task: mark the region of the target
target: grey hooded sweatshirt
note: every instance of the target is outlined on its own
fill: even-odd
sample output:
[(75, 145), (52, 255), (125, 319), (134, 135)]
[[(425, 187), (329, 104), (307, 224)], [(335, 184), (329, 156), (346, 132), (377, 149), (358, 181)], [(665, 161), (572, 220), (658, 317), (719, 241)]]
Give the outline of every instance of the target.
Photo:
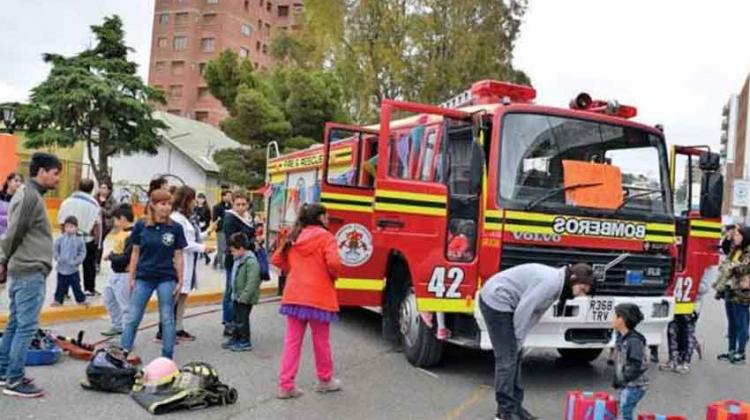
[(519, 346), (522, 346), (530, 329), (536, 324), (544, 313), (560, 298), (565, 281), (566, 267), (557, 268), (535, 263), (527, 263), (505, 270), (494, 275), (484, 284), (480, 293), (482, 301), (495, 311), (513, 313), (514, 330)]

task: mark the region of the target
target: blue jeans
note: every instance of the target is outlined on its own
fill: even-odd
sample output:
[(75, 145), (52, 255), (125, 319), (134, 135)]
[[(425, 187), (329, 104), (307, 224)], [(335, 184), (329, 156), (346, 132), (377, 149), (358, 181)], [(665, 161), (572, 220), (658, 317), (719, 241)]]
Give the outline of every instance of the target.
[(54, 300), (58, 303), (62, 304), (64, 300), (65, 295), (67, 295), (69, 289), (72, 289), (76, 302), (81, 303), (85, 302), (85, 296), (82, 290), (79, 272), (76, 272), (68, 275), (57, 273), (57, 284), (54, 296)]
[(155, 290), (157, 294), (160, 319), (160, 323), (163, 329), (162, 340), (162, 356), (168, 358), (172, 359), (173, 357), (176, 334), (175, 328), (174, 311), (174, 292), (176, 284), (174, 281), (168, 280), (156, 282), (141, 280), (137, 280), (130, 299), (129, 315), (125, 322), (125, 326), (121, 341), (122, 347), (129, 351), (132, 350), (138, 328), (142, 320), (147, 305), (150, 298)]
[(745, 355), (746, 346), (748, 341), (748, 331), (750, 319), (750, 310), (748, 305), (738, 304), (734, 303), (734, 322), (736, 330), (735, 334), (736, 342), (735, 352)]
[(735, 316), (736, 314), (735, 308), (735, 304), (731, 302), (731, 295), (727, 292), (724, 297), (725, 309), (728, 325), (727, 323), (728, 350), (730, 354), (738, 350), (737, 347), (737, 329)]
[(0, 344), (0, 377), (6, 377), (8, 384), (13, 384), (21, 380), (25, 375), (25, 366), (27, 351), (33, 336), (38, 328), (39, 314), (45, 298), (46, 286), (46, 276), (42, 271), (15, 276), (10, 276), (9, 291), (10, 304), (8, 322)]
[(223, 298), (222, 307), (222, 320), (225, 325), (232, 325), (234, 321), (234, 310), (232, 298), (232, 282), (231, 275), (232, 271), (231, 266), (229, 269), (225, 269), (225, 290)]
[(645, 395), (646, 390), (639, 387), (626, 387), (620, 390), (619, 400), (620, 406), (620, 415), (623, 420), (634, 420), (634, 412), (637, 405)]

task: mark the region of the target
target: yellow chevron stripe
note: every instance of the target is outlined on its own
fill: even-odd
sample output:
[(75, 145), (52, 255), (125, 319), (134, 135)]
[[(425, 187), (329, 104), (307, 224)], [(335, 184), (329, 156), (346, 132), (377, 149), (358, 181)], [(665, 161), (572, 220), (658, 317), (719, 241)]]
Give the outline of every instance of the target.
[(652, 242), (667, 243), (673, 243), (676, 241), (675, 240), (674, 236), (660, 235), (646, 235), (644, 239), (646, 241)]
[(385, 279), (374, 279), (352, 278), (339, 278), (335, 283), (335, 288), (341, 290), (350, 290), (373, 291), (382, 291), (385, 287)]
[(448, 312), (469, 313), (473, 313), (474, 309), (474, 300), (458, 299), (448, 299), (426, 298), (417, 298), (417, 307), (419, 312)]
[(690, 235), (691, 236), (703, 238), (718, 239), (720, 239), (722, 235), (720, 232), (709, 232), (694, 230), (690, 230), (689, 236)]
[(502, 217), (502, 211), (500, 210), (485, 210), (485, 217), (494, 217), (498, 218)]
[(438, 203), (447, 203), (447, 197), (442, 195), (438, 195), (408, 192), (387, 190), (376, 190), (376, 196), (383, 197), (403, 199), (414, 200)]
[(556, 215), (537, 213), (531, 213), (515, 211), (510, 211), (506, 211), (506, 218), (511, 219), (534, 221), (552, 222), (555, 219)]
[(554, 234), (552, 227), (537, 226), (525, 225), (521, 225), (505, 224), (505, 230), (511, 232), (524, 232), (546, 234)]
[(363, 196), (347, 194), (335, 193), (330, 193), (326, 192), (321, 194), (321, 198), (339, 199), (344, 200), (354, 201), (366, 203), (370, 203), (374, 202), (374, 198), (371, 196)]
[(651, 223), (647, 223), (646, 226), (647, 231), (654, 231), (665, 232), (674, 233), (675, 231), (675, 226), (671, 224)]
[(695, 308), (695, 303), (691, 302), (679, 302), (675, 304), (674, 313), (676, 315), (682, 315), (691, 314), (694, 312)]
[(398, 212), (412, 214), (435, 216), (446, 216), (448, 211), (444, 208), (434, 208), (414, 206), (386, 203), (379, 203), (375, 202), (375, 211), (383, 211)]
[(722, 224), (718, 222), (704, 221), (697, 220), (693, 220), (692, 222), (691, 220), (691, 226), (702, 227), (717, 229), (722, 229)]
[(350, 205), (334, 203), (322, 203), (326, 210), (333, 210), (350, 211), (364, 213), (372, 213), (373, 211), (372, 207), (359, 206), (355, 205)]
[(503, 224), (501, 223), (485, 223), (484, 226), (485, 230), (492, 231), (499, 231), (503, 230)]

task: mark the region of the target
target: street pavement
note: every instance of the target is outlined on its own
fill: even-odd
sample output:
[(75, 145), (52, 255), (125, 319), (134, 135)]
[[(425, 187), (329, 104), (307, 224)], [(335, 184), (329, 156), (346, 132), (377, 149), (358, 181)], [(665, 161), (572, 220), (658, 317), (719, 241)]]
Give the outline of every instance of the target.
[[(337, 375), (343, 382), (344, 391), (322, 396), (311, 391), (316, 381), (308, 336), (297, 384), (307, 393), (298, 400), (282, 401), (275, 399), (276, 382), (285, 321), (278, 313), (278, 302), (262, 303), (253, 309), (252, 318), (254, 351), (245, 353), (234, 353), (220, 349), (221, 333), (219, 306), (190, 308), (186, 328), (198, 336), (198, 341), (179, 345), (176, 350), (176, 362), (205, 361), (218, 368), (223, 381), (239, 389), (239, 401), (236, 405), (165, 415), (166, 418), (195, 419), (463, 419), (492, 419), (494, 414), (493, 365), (491, 353), (449, 347), (442, 366), (426, 370), (417, 369), (408, 364), (403, 355), (380, 338), (379, 315), (360, 309), (347, 309), (342, 314), (342, 321), (332, 327), (332, 339)], [(694, 361), (692, 373), (684, 375), (659, 372), (655, 365), (650, 367), (651, 387), (640, 407), (641, 411), (682, 414), (691, 419), (703, 419), (707, 402), (729, 398), (750, 399), (750, 366), (730, 366), (716, 361), (716, 354), (724, 348), (724, 322), (721, 304), (708, 300), (697, 330), (707, 349), (704, 361)], [(151, 417), (128, 396), (95, 393), (81, 389), (78, 384), (84, 374), (85, 362), (64, 358), (55, 366), (29, 368), (28, 372), (49, 394), (40, 400), (21, 400), (0, 396), (0, 419), (143, 419)], [(524, 363), (527, 408), (544, 419), (561, 419), (566, 390), (610, 390), (612, 374), (604, 356), (587, 366), (571, 366), (560, 363), (553, 351), (534, 351)], [(58, 333), (73, 334), (83, 328), (90, 340), (99, 339), (98, 333), (108, 326), (104, 319), (51, 327)], [(159, 355), (159, 345), (152, 340), (154, 328), (138, 334), (136, 352), (147, 361)], [(144, 325), (155, 322), (155, 315), (149, 314), (144, 321)], [(663, 346), (661, 352), (664, 358), (666, 350)]]

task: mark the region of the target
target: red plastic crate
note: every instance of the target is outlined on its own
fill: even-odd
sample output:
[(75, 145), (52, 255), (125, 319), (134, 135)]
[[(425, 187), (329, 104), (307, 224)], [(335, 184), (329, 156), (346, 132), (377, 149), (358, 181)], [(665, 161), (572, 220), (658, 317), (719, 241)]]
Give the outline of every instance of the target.
[(745, 402), (734, 400), (725, 400), (709, 404), (707, 410), (706, 420), (750, 420), (750, 404)]
[(647, 413), (643, 413), (638, 415), (638, 420), (688, 420), (688, 418), (684, 416), (678, 415), (667, 415)]
[(618, 404), (614, 397), (605, 392), (568, 391), (567, 395), (566, 404), (563, 420), (616, 420), (618, 413)]

